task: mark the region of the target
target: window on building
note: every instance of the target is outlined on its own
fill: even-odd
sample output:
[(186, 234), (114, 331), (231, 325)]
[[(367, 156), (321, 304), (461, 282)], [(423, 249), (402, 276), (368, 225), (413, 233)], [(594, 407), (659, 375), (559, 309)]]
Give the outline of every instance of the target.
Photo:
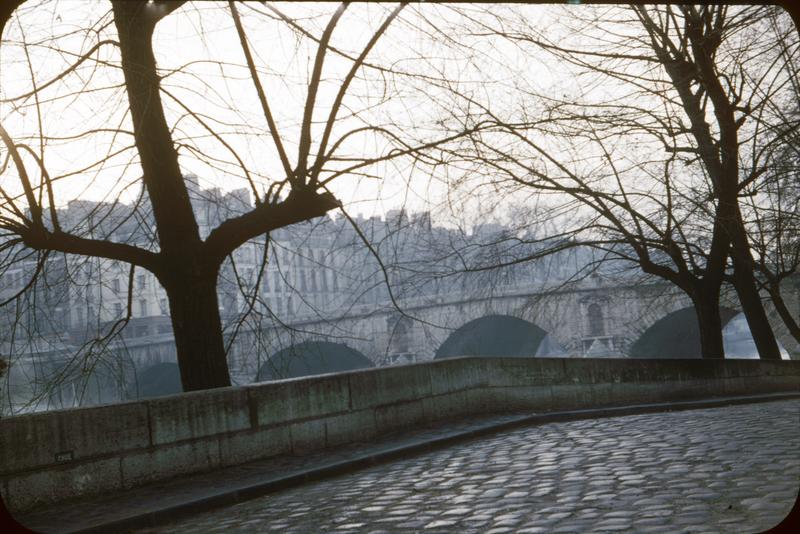
[(123, 309), (122, 304), (123, 303), (117, 302), (115, 303), (114, 304), (114, 309), (115, 317), (121, 317), (123, 313)]
[(409, 352), (411, 332), (411, 328), (410, 319), (403, 317), (398, 320), (392, 333), (392, 343), (394, 347), (394, 351), (400, 353), (405, 353)]
[(588, 311), (589, 335), (594, 336), (601, 336), (604, 334), (603, 313), (601, 306), (597, 303), (589, 304)]
[(148, 314), (148, 303), (146, 299), (141, 299), (139, 302), (140, 311), (140, 315), (143, 316), (147, 316)]
[(145, 289), (147, 280), (145, 274), (140, 274), (138, 275), (137, 276), (137, 288), (140, 289)]
[(329, 271), (325, 270), (324, 270), (320, 272), (321, 276), (321, 281), (322, 291), (328, 292), (328, 281)]
[(159, 301), (160, 311), (162, 315), (168, 315), (169, 313), (168, 303), (166, 298), (161, 298)]
[(112, 289), (115, 293), (119, 293), (121, 289), (120, 288), (120, 281), (118, 278), (114, 278), (113, 280), (112, 278)]

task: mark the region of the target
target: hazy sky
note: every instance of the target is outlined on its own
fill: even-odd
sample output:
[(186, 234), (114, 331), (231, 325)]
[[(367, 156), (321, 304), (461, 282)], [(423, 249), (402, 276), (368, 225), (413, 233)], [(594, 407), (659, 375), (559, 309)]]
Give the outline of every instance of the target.
[[(42, 154), (50, 175), (57, 178), (59, 205), (73, 198), (131, 198), (139, 188), (134, 181), (139, 174), (122, 80), (117, 47), (102, 41), (117, 39), (108, 1), (54, 0), (28, 2), (7, 27), (0, 58), (0, 119), (13, 136)], [(185, 105), (234, 148), (247, 165), (265, 184), (284, 175), (248, 74), (231, 16), (225, 4), (205, 2), (187, 5), (160, 22), (153, 40), (159, 68), (165, 75), (162, 98), (185, 171), (198, 175), (204, 183), (230, 189), (246, 185), (229, 151), (196, 119), (187, 115)], [(480, 39), (468, 57), (441, 43), (447, 40), (446, 28), (458, 19), (449, 7), (423, 4), (407, 7), (369, 54), (369, 63), (405, 73), (397, 76), (366, 67), (350, 87), (335, 135), (369, 124), (388, 128), (410, 143), (432, 139), (438, 119), (451, 113), (451, 97), (413, 76), (445, 76), (469, 90), (479, 90), (497, 103), (512, 100), (511, 71), (539, 65), (538, 82), (550, 81), (550, 71), (499, 40)], [(261, 4), (246, 3), (239, 6), (265, 89), (291, 161), (296, 161), (298, 130), (316, 45), (296, 33)], [(402, 204), (422, 210), (429, 199), (444, 197), (444, 188), (428, 177), (429, 169), (417, 168), (405, 159), (368, 169), (370, 176), (342, 176), (332, 183), (332, 190), (356, 212), (380, 212)], [(353, 4), (346, 12), (332, 36), (332, 45), (351, 54), (360, 50), (395, 4)], [(327, 53), (315, 115), (314, 139), (318, 139), (340, 82), (351, 63), (336, 54)], [(337, 4), (275, 4), (278, 9), (318, 37)], [(373, 135), (355, 135), (342, 145), (341, 156), (370, 157), (386, 152), (387, 142)], [(42, 90), (38, 98), (16, 99), (56, 77), (95, 46), (92, 56), (71, 74)], [(550, 7), (530, 6), (532, 16), (544, 19)], [(466, 13), (481, 14), (481, 6), (463, 6)], [(39, 122), (47, 139), (42, 145), (38, 138)], [(14, 190), (6, 178), (2, 187)]]
[[(565, 65), (554, 62), (547, 54), (529, 54), (499, 37), (481, 34), (480, 21), (498, 25), (506, 11), (513, 11), (532, 28), (545, 29), (552, 40), (574, 44), (584, 37), (582, 33), (564, 33), (561, 23), (588, 8), (584, 6), (450, 6), (424, 3), (407, 6), (370, 53), (367, 62), (380, 68), (363, 68), (349, 90), (332, 139), (368, 124), (385, 128), (412, 145), (441, 136), (443, 127), (456, 128), (466, 109), (465, 95), (492, 106), (497, 113), (519, 108), (536, 117), (537, 103), (532, 93), (564, 97), (614, 93), (614, 86), (590, 86)], [(57, 182), (57, 203), (62, 205), (72, 198), (131, 198), (137, 193), (139, 176), (117, 47), (104, 41), (117, 39), (109, 2), (77, 0), (28, 1), (7, 26), (0, 57), (0, 120), (13, 137), (38, 153)], [(234, 149), (263, 187), (284, 175), (245, 63), (227, 3), (191, 2), (159, 23), (153, 42), (163, 78), (162, 99), (185, 172), (199, 175), (203, 184), (231, 189), (245, 186), (241, 170), (228, 149), (208, 132), (209, 127)], [(239, 8), (266, 93), (291, 162), (296, 163), (300, 122), (316, 46), (260, 3), (242, 3)], [(338, 177), (330, 187), (352, 212), (369, 214), (404, 205), (417, 210), (446, 200), (446, 187), (430, 177), (432, 168), (403, 159), (365, 169), (369, 173)], [(332, 46), (355, 56), (396, 4), (354, 4), (348, 8), (332, 36)], [(350, 61), (330, 51), (326, 56), (311, 138), (316, 140)], [(320, 36), (337, 4), (275, 4), (275, 8), (315, 36)], [(332, 165), (344, 168), (348, 158), (372, 157), (387, 152), (386, 139), (372, 134), (350, 135), (337, 154), (345, 160)], [(89, 50), (91, 56), (72, 73), (43, 89), (37, 97), (15, 98), (55, 78)], [(457, 177), (463, 166), (435, 167), (436, 176)], [(13, 193), (14, 187), (5, 176), (1, 186)], [(40, 122), (46, 140), (38, 138)]]

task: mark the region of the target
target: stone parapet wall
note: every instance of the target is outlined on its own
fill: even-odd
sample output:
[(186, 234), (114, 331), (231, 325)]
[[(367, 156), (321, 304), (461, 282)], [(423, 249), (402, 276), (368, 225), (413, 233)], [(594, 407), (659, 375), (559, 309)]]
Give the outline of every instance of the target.
[(525, 411), (548, 411), (776, 392), (800, 392), (800, 362), (739, 361), (525, 358), (488, 358), (468, 357), (197, 392), (113, 405), (47, 412), (0, 419), (0, 490), (7, 508), (23, 511), (82, 495), (94, 495), (176, 476), (219, 468), (280, 454), (295, 454), (367, 439), (411, 426), (465, 415)]

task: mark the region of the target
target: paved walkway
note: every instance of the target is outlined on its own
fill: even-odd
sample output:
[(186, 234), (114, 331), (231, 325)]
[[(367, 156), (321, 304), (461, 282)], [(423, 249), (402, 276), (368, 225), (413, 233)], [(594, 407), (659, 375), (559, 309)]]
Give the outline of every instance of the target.
[(558, 423), (524, 428), (466, 442), (448, 448), (278, 493), (158, 528), (148, 532), (370, 532), (438, 532), (535, 533), (628, 531), (643, 532), (759, 532), (775, 525), (788, 514), (800, 488), (800, 400)]
[[(605, 411), (580, 411), (551, 415), (512, 415), (457, 422), (390, 437), (379, 443), (358, 444), (305, 457), (276, 458), (139, 488), (121, 494), (63, 505), (18, 519), (40, 532), (68, 532), (95, 527), (100, 532), (120, 532), (134, 526), (164, 524), (146, 532), (516, 532), (578, 532), (612, 530), (646, 532), (755, 532), (774, 525), (786, 515), (800, 487), (800, 399), (764, 403), (549, 423), (509, 430), (523, 423), (658, 410), (664, 406), (630, 407)], [(193, 514), (182, 522), (162, 524), (178, 513)], [(352, 469), (389, 459), (393, 462), (356, 471)], [(703, 406), (699, 403), (672, 403), (672, 407)], [(334, 473), (348, 473), (337, 477), (318, 480)], [(246, 500), (239, 505), (206, 510)]]

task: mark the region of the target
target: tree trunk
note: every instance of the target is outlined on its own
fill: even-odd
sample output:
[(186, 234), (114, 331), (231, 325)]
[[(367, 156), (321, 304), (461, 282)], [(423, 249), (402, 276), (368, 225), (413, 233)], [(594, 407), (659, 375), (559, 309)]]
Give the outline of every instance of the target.
[(165, 288), (169, 300), (179, 368), (184, 391), (190, 391), (229, 386), (230, 380), (225, 353), (216, 290), (218, 270), (224, 255), (209, 259), (204, 250), (184, 179), (179, 166), (178, 157), (165, 116), (160, 96), (160, 84), (152, 44), (152, 34), (160, 17), (180, 6), (181, 2), (152, 6), (143, 1), (135, 2), (115, 0), (112, 4), (115, 24), (118, 31), (123, 74), (125, 79), (137, 149), (143, 172), (143, 182), (153, 210), (159, 243), (158, 263), (153, 270)]
[(703, 359), (720, 359), (724, 358), (724, 349), (722, 331), (722, 322), (719, 303), (719, 292), (717, 291), (715, 296), (707, 288), (703, 288), (700, 292), (701, 294), (693, 298), (694, 305), (699, 327), (701, 351), (701, 355)]
[(155, 7), (144, 2), (114, 1), (113, 5), (115, 24), (118, 30), (122, 68), (130, 109), (135, 141), (143, 173), (142, 180), (150, 201), (161, 251), (168, 255), (178, 257), (185, 256), (199, 245), (201, 240), (185, 182), (178, 161), (178, 156), (164, 112), (161, 98), (160, 85), (152, 43), (152, 36), (157, 20)]
[(769, 322), (762, 302), (756, 286), (752, 271), (748, 271), (734, 258), (734, 285), (760, 358), (777, 360), (781, 359), (780, 352), (774, 333)]
[(731, 241), (731, 256), (733, 264), (733, 275), (734, 285), (759, 355), (761, 359), (781, 360), (780, 351), (773, 331), (767, 317), (756, 282), (754, 272), (755, 266), (750, 249), (740, 211), (737, 204), (734, 210), (730, 231)]
[(767, 288), (776, 310), (794, 339), (800, 344), (800, 326), (787, 307), (780, 293), (780, 288), (776, 285), (772, 285)]
[[(683, 11), (685, 24), (684, 33), (686, 39), (684, 43), (690, 45), (690, 55), (654, 46), (679, 95), (692, 126), (692, 132), (698, 145), (700, 156), (714, 186), (714, 193), (719, 199), (716, 216), (717, 222), (721, 223), (730, 241), (734, 272), (734, 284), (761, 359), (780, 359), (779, 349), (762, 304), (753, 273), (754, 267), (746, 230), (739, 206), (740, 169), (738, 160), (741, 147), (738, 135), (739, 125), (735, 116), (737, 97), (717, 69), (715, 53), (721, 41), (718, 31), (725, 26), (726, 10), (700, 12), (691, 7)], [(694, 93), (691, 86), (693, 78), (701, 85), (713, 106), (714, 115), (719, 131), (718, 141), (714, 139), (706, 118), (706, 110), (701, 104), (700, 92)], [(650, 19), (647, 28), (656, 43), (660, 43), (659, 30)]]
[(164, 284), (169, 299), (171, 316), (183, 389), (184, 392), (230, 386), (231, 385), (224, 345), (216, 288), (217, 282), (217, 271), (191, 275), (171, 277), (170, 281)]
[(700, 335), (701, 355), (703, 359), (717, 359), (724, 358), (724, 348), (722, 330), (723, 326), (720, 308), (720, 294), (726, 264), (730, 248), (730, 241), (718, 212), (717, 216), (714, 221), (711, 245), (708, 254), (705, 273), (702, 278), (694, 278), (692, 282), (686, 285), (692, 290), (688, 292), (694, 304), (697, 316)]

